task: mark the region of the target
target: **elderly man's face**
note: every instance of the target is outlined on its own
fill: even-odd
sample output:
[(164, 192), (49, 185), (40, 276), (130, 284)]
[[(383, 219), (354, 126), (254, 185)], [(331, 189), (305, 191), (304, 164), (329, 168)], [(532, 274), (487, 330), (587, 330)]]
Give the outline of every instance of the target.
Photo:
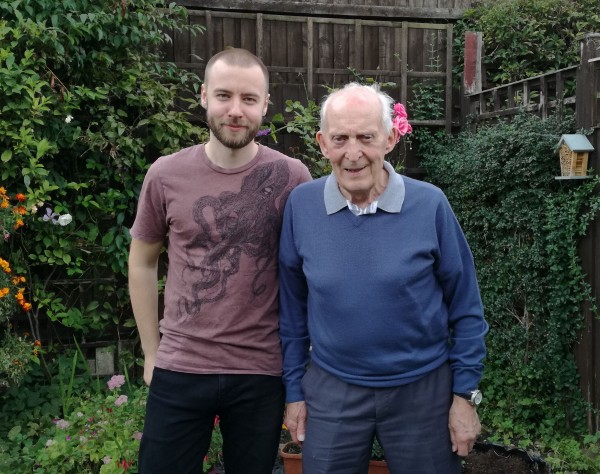
[(326, 111), (326, 130), (317, 132), (317, 140), (325, 157), (329, 159), (341, 192), (347, 199), (361, 207), (365, 207), (369, 203), (378, 198), (387, 184), (387, 173), (383, 167), (385, 155), (395, 146), (395, 132), (385, 133), (381, 118), (381, 105), (375, 94), (355, 93), (350, 91), (333, 98)]

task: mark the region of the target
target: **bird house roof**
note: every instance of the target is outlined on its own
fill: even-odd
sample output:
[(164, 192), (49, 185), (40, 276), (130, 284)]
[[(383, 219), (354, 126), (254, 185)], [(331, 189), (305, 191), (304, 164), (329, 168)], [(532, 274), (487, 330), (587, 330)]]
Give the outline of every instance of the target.
[(590, 152), (595, 150), (593, 146), (585, 135), (581, 134), (563, 134), (557, 146), (557, 149), (561, 147), (564, 142), (570, 150), (576, 152)]

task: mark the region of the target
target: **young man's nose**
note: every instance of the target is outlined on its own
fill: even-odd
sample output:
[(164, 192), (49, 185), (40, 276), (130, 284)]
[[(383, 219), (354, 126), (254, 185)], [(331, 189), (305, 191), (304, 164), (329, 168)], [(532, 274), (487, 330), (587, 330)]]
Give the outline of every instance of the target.
[(242, 103), (241, 99), (236, 98), (232, 98), (229, 111), (229, 115), (234, 116), (241, 116), (242, 114), (241, 109), (242, 111)]

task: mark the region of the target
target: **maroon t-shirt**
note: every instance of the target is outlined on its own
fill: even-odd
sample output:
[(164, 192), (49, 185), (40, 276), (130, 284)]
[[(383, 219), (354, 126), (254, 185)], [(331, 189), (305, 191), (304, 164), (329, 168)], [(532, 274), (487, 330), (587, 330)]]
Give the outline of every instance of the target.
[(165, 295), (165, 312), (159, 326), (162, 336), (156, 360), (156, 367), (188, 373), (239, 373), (280, 375), (282, 370), (281, 353), (278, 331), (278, 294), (277, 263), (280, 225), (285, 202), (291, 190), (297, 185), (311, 179), (308, 169), (300, 162), (261, 145), (255, 158), (243, 167), (232, 169), (220, 168), (209, 160), (202, 145), (197, 145), (159, 159), (150, 167), (141, 190), (136, 218), (130, 234), (135, 238), (149, 242), (162, 241), (167, 235), (169, 261)]

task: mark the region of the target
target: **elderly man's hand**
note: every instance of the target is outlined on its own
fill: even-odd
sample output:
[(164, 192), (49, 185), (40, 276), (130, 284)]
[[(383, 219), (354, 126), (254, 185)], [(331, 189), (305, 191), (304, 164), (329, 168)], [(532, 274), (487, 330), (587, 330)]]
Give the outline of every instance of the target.
[(481, 426), (476, 409), (469, 402), (463, 398), (455, 395), (453, 401), (449, 414), (449, 427), (453, 452), (455, 452), (460, 456), (466, 456), (473, 448), (476, 439), (481, 430)]
[(301, 401), (299, 402), (293, 402), (287, 404), (285, 415), (284, 422), (291, 435), (293, 441), (297, 443), (304, 441), (305, 437), (306, 423), (307, 414), (305, 402)]

